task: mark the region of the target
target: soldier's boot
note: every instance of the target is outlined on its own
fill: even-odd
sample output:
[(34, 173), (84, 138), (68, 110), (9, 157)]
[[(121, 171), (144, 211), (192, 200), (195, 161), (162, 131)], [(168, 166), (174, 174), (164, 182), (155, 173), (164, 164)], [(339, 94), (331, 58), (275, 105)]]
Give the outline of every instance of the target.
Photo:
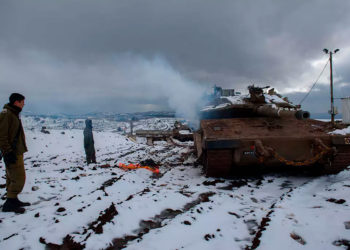
[(91, 163), (97, 163), (95, 158), (94, 157), (91, 161)]
[(28, 206), (32, 205), (30, 204), (32, 203), (27, 202), (23, 202), (21, 201), (17, 198), (15, 198), (16, 200), (17, 205), (21, 207)]
[(24, 208), (19, 206), (16, 201), (16, 198), (7, 198), (7, 199), (4, 204), (2, 210), (4, 212), (13, 212), (22, 214), (26, 211), (25, 210)]
[(91, 159), (87, 154), (86, 159), (87, 165), (91, 164), (92, 163)]
[(96, 158), (95, 151), (92, 155), (91, 159), (92, 161), (92, 163), (98, 163), (96, 162)]

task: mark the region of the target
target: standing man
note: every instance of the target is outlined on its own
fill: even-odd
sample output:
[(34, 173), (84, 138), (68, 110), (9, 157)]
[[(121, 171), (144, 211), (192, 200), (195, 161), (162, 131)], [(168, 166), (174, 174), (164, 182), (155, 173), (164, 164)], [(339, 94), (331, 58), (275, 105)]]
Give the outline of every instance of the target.
[(5, 105), (0, 115), (0, 148), (6, 168), (6, 181), (7, 199), (3, 206), (2, 211), (5, 212), (25, 213), (24, 205), (29, 207), (30, 203), (20, 201), (17, 196), (23, 189), (26, 177), (23, 158), (23, 154), (28, 151), (25, 140), (25, 135), (19, 115), (24, 105), (25, 98), (22, 94), (14, 93), (9, 96), (9, 103)]
[(84, 130), (84, 145), (86, 156), (86, 158), (87, 164), (94, 163), (96, 163), (96, 159), (95, 152), (93, 135), (92, 130), (92, 120), (88, 119), (86, 119), (85, 122), (86, 126)]

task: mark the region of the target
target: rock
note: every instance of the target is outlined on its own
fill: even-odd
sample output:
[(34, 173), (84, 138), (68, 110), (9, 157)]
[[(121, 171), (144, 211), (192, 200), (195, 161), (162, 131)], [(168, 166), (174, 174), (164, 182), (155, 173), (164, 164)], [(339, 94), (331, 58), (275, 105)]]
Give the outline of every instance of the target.
[(204, 237), (206, 241), (210, 241), (209, 240), (216, 237), (215, 236), (214, 234), (209, 235), (211, 234), (206, 234)]
[(142, 161), (139, 163), (143, 166), (146, 166), (155, 167), (161, 164), (157, 164), (156, 161), (155, 163), (153, 159), (147, 159)]
[(57, 210), (57, 212), (63, 212), (67, 210), (63, 207), (59, 207)]
[(251, 199), (254, 203), (258, 203), (258, 200), (256, 199), (257, 198), (251, 197)]
[(290, 237), (299, 243), (303, 245), (307, 244), (306, 243), (304, 239), (302, 237), (295, 233), (291, 233), (290, 236)]
[(32, 189), (32, 191), (36, 191), (40, 188), (37, 186), (33, 186)]
[(342, 204), (346, 202), (346, 200), (342, 199), (336, 200), (338, 199), (331, 198), (326, 200), (329, 202), (330, 202), (338, 204)]

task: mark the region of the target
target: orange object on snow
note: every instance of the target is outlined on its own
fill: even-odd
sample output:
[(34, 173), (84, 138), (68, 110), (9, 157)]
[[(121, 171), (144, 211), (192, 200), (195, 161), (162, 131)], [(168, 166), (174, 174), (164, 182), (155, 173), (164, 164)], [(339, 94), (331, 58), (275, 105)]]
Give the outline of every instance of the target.
[(125, 169), (134, 169), (143, 168), (148, 170), (154, 173), (160, 174), (158, 173), (160, 173), (158, 167), (153, 168), (155, 167), (146, 166), (142, 166), (139, 164), (131, 164), (131, 163), (127, 165), (123, 163), (119, 163), (118, 166), (119, 167)]

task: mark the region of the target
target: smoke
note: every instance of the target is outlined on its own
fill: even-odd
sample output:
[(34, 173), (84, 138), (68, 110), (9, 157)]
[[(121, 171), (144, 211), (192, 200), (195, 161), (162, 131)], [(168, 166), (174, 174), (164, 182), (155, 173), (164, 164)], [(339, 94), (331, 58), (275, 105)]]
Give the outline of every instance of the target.
[[(161, 99), (165, 98), (169, 107), (176, 112), (176, 116), (179, 117), (184, 118), (189, 121), (195, 126), (199, 119), (199, 109), (205, 104), (204, 98), (207, 88), (200, 84), (184, 77), (172, 67), (168, 63), (165, 59), (159, 56), (155, 56), (152, 60), (146, 60), (142, 58), (138, 59), (137, 63), (133, 65), (134, 69), (131, 70), (138, 72), (141, 82), (138, 84), (146, 86), (152, 93), (148, 93), (155, 98)], [(129, 73), (129, 70), (124, 73)]]
[(161, 56), (143, 57), (128, 53), (114, 55), (110, 57), (83, 64), (72, 61), (63, 61), (39, 51), (23, 51), (11, 56), (2, 51), (0, 60), (0, 68), (1, 100), (6, 103), (9, 94), (16, 91), (25, 95), (27, 103), (26, 110), (38, 113), (65, 113), (112, 112), (128, 112), (169, 110), (174, 110), (177, 116), (192, 121), (198, 120), (198, 111), (202, 105), (202, 97), (206, 90), (205, 86), (186, 78), (176, 70)]

